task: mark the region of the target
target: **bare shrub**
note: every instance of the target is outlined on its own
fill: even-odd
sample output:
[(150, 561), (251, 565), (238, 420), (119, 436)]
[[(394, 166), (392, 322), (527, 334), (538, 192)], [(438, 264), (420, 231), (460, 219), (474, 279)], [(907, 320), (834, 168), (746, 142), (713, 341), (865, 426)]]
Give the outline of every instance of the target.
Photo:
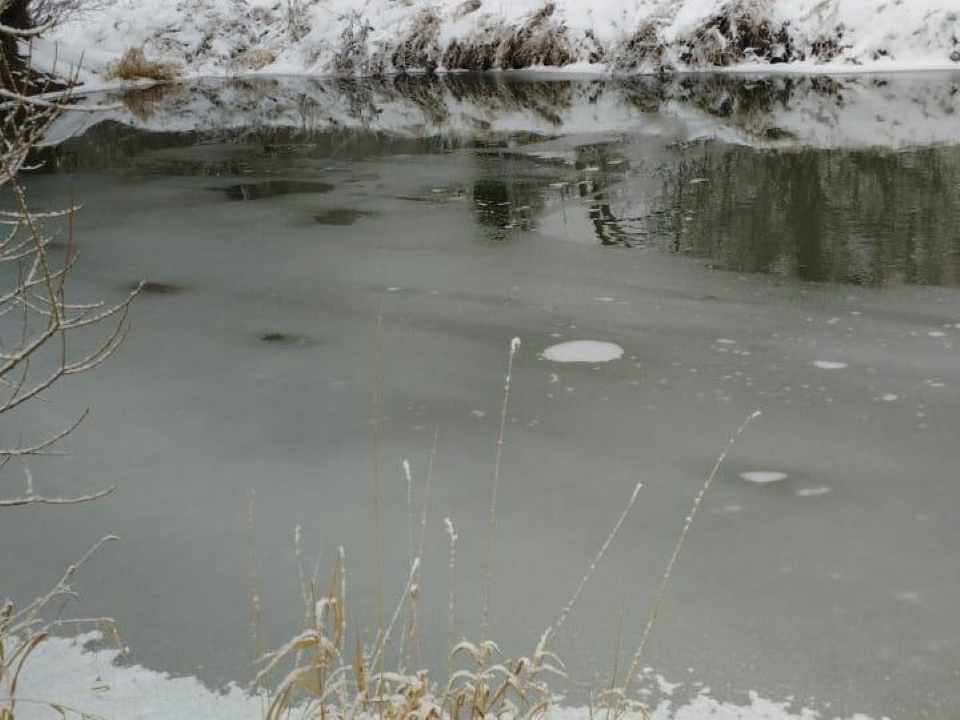
[(448, 70), (488, 71), (496, 67), (498, 52), (501, 40), (493, 30), (489, 28), (479, 33), (475, 33), (469, 41), (453, 40), (444, 50), (442, 64)]
[[(29, 167), (29, 154), (60, 113), (69, 108), (69, 92), (55, 101), (28, 96), (29, 79), (18, 89), (0, 88), (0, 173), (0, 276), (9, 286), (0, 288), (0, 418), (6, 439), (15, 435), (10, 426), (24, 409), (46, 398), (48, 392), (63, 380), (98, 366), (113, 353), (128, 331), (127, 314), (135, 291), (115, 305), (73, 302), (68, 280), (78, 258), (73, 239), (73, 221), (77, 206), (50, 212), (36, 212), (31, 208), (19, 174)], [(116, 634), (110, 618), (60, 619), (62, 601), (75, 597), (72, 580), (84, 563), (112, 537), (105, 537), (68, 569), (48, 593), (18, 609), (8, 599), (0, 607), (0, 718), (12, 719), (18, 707), (18, 681), (32, 653), (56, 628), (78, 623), (92, 624)], [(87, 415), (86, 410), (49, 434), (0, 447), (0, 471), (19, 471), (23, 490), (0, 492), (0, 513), (27, 506), (81, 504), (102, 498), (115, 490), (110, 487), (68, 497), (41, 493), (27, 463), (31, 458), (57, 452), (57, 446), (77, 429)], [(45, 228), (50, 223), (64, 226), (61, 258), (55, 261), (50, 248), (57, 237)], [(78, 710), (31, 698), (62, 717), (69, 711), (83, 718), (89, 717)], [(0, 33), (17, 41), (30, 37), (30, 33), (2, 27)], [(58, 615), (50, 618), (55, 605)]]
[(786, 25), (779, 25), (764, 17), (757, 4), (746, 0), (738, 0), (719, 13), (703, 22), (684, 40), (677, 43), (680, 47), (679, 58), (685, 64), (692, 67), (713, 66), (726, 66), (749, 60), (760, 60), (773, 64), (789, 62), (795, 58), (797, 53)]
[(501, 48), (499, 67), (503, 69), (519, 69), (537, 65), (552, 66), (562, 66), (574, 61), (574, 53), (571, 47), (566, 27), (551, 20), (555, 10), (555, 4), (550, 2), (533, 15), (519, 30), (506, 38)]
[(309, 33), (311, 29), (306, 11), (301, 0), (287, 0), (286, 10), (287, 20), (287, 31), (293, 41), (298, 42), (304, 38)]
[(438, 40), (440, 25), (440, 19), (432, 9), (425, 9), (415, 18), (408, 34), (394, 49), (391, 55), (391, 64), (394, 69), (402, 72), (411, 69), (424, 70), (428, 72), (433, 72), (438, 64), (440, 52)]
[(31, 11), (33, 19), (38, 25), (55, 25), (81, 17), (88, 13), (100, 11), (110, 6), (110, 0), (34, 0), (31, 4)]
[(152, 61), (147, 58), (142, 48), (129, 48), (118, 60), (108, 65), (105, 75), (106, 79), (133, 80), (146, 79), (161, 82), (169, 82), (174, 80), (178, 77), (180, 70), (176, 63)]
[(371, 25), (363, 19), (359, 12), (355, 11), (345, 18), (346, 22), (341, 35), (341, 43), (339, 48), (334, 54), (332, 65), (334, 71), (338, 74), (348, 75), (371, 72), (371, 67), (368, 43), (369, 36), (373, 29)]
[(660, 38), (658, 23), (652, 21), (646, 23), (628, 37), (617, 49), (613, 65), (618, 72), (634, 72), (641, 69), (650, 68), (660, 70), (664, 68), (663, 60), (666, 47)]
[(517, 29), (504, 26), (486, 29), (468, 40), (450, 42), (444, 52), (442, 64), (449, 70), (484, 71), (494, 69), (520, 69), (538, 65), (549, 66), (562, 66), (573, 62), (576, 58), (566, 26), (553, 20), (556, 6), (551, 2), (546, 4)]

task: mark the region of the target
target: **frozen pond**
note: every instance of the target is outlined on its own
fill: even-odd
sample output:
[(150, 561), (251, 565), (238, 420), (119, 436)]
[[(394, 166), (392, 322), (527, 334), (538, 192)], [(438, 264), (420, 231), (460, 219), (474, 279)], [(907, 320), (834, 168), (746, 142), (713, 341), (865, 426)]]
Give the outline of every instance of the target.
[(374, 473), (381, 481), (387, 607), (392, 609), (408, 575), (407, 486), (401, 462), (412, 464), (417, 517), (429, 457), (436, 437), (435, 485), (429, 499), (422, 591), (424, 662), (441, 665), (447, 636), (447, 538), (442, 519), (451, 517), (459, 534), (456, 579), (458, 633), (478, 635), (485, 538), (510, 339), (523, 339), (513, 367), (494, 548), (491, 634), (510, 652), (529, 651), (569, 597), (639, 481), (644, 484), (635, 506), (556, 642), (574, 678), (594, 686), (608, 683), (623, 600), (623, 656), (633, 648), (690, 505), (726, 441), (752, 411), (763, 411), (734, 445), (679, 560), (644, 662), (685, 693), (708, 685), (714, 697), (741, 701), (749, 690), (842, 716), (939, 719), (960, 716), (960, 486), (960, 361), (960, 76), (932, 75), (840, 80), (703, 78), (623, 83), (403, 79), (371, 83), (265, 79), (143, 91), (78, 136), (46, 152), (48, 166), (27, 182), (33, 201), (54, 208), (73, 194), (84, 206), (75, 226), (82, 254), (73, 282), (83, 298), (114, 298), (144, 278), (127, 343), (104, 367), (60, 386), (20, 430), (28, 436), (89, 405), (93, 414), (69, 445), (76, 454), (33, 464), (36, 485), (56, 491), (120, 488), (105, 501), (73, 509), (40, 508), (5, 514), (0, 529), (0, 595), (32, 598), (103, 533), (122, 536), (82, 572), (78, 613), (115, 617), (138, 663), (219, 684), (252, 677), (251, 585), (263, 600), (262, 642), (272, 648), (296, 632), (303, 615), (293, 531), (301, 525), (305, 563), (329, 568), (345, 546), (352, 620), (372, 633), (377, 615)]

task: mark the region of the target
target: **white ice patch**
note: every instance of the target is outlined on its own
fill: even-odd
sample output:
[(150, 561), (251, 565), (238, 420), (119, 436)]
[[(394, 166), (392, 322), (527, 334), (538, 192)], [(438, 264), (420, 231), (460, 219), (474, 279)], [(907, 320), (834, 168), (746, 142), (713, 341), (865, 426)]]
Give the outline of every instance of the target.
[[(83, 643), (95, 639), (93, 634), (72, 639), (50, 638), (39, 645), (24, 669), (19, 689), (21, 697), (42, 698), (98, 716), (142, 720), (168, 720), (172, 718), (203, 718), (207, 720), (262, 720), (262, 700), (247, 693), (235, 685), (222, 693), (211, 690), (192, 677), (173, 678), (166, 673), (153, 671), (139, 666), (118, 666), (114, 664), (119, 654), (115, 649), (95, 653), (83, 650)], [(813, 720), (823, 717), (813, 709), (792, 709), (790, 703), (767, 700), (752, 692), (747, 703), (742, 705), (714, 700), (704, 688), (697, 697), (682, 705), (666, 700), (650, 712), (651, 720)], [(595, 715), (589, 708), (553, 707), (545, 715), (546, 720), (588, 720)], [(47, 720), (57, 715), (44, 706), (28, 703), (18, 705), (17, 720)], [(873, 720), (865, 715), (856, 715), (845, 720)], [(656, 678), (660, 687), (673, 687), (661, 678)], [(447, 526), (453, 540), (457, 537), (448, 519)]]
[(621, 346), (609, 342), (589, 340), (581, 340), (561, 343), (548, 347), (543, 351), (542, 356), (548, 360), (567, 363), (574, 362), (584, 362), (588, 363), (607, 362), (620, 359), (624, 354), (624, 350)]
[(779, 471), (748, 471), (740, 474), (743, 479), (753, 483), (764, 484), (783, 481), (787, 478), (787, 474)]
[(834, 490), (827, 486), (818, 486), (820, 487), (800, 488), (794, 494), (799, 497), (815, 497), (825, 495), (830, 493)]
[(814, 366), (820, 369), (831, 370), (840, 369), (844, 369), (848, 367), (848, 364), (844, 362), (820, 360), (813, 361)]
[(724, 338), (717, 338), (715, 342), (719, 344), (730, 345), (734, 345), (737, 341), (732, 339)]
[(712, 508), (709, 512), (716, 514), (733, 514), (741, 512), (744, 509), (742, 505), (738, 504), (728, 504), (720, 507)]

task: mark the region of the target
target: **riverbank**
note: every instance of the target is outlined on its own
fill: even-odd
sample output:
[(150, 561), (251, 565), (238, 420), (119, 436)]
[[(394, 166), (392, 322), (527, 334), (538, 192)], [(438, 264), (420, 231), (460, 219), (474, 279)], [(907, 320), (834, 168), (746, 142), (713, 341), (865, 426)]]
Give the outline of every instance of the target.
[(140, 47), (150, 60), (170, 65), (180, 77), (268, 74), (378, 75), (400, 73), (533, 69), (598, 74), (629, 74), (720, 69), (826, 73), (960, 68), (960, 16), (952, 0), (915, 0), (910, 3), (886, 3), (876, 0), (623, 0), (592, 5), (575, 0), (520, 0), (506, 4), (483, 0), (394, 1), (390, 0), (326, 0), (307, 2), (260, 0), (186, 0), (176, 3), (153, 3), (149, 10), (134, 0), (113, 0), (71, 19), (55, 29), (41, 52), (46, 63), (56, 58), (62, 66), (80, 60), (74, 49), (82, 48), (86, 82), (103, 85), (127, 50)]

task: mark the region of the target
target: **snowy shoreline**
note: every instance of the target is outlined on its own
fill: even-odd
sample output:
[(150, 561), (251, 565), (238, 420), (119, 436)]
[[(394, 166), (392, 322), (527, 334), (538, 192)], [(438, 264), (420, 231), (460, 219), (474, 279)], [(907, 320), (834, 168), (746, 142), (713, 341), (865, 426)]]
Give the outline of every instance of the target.
[[(262, 720), (264, 700), (234, 684), (220, 691), (212, 690), (193, 677), (177, 677), (137, 665), (119, 664), (122, 653), (114, 649), (89, 650), (84, 647), (98, 639), (96, 632), (74, 638), (51, 637), (39, 645), (21, 677), (19, 696), (31, 700), (17, 705), (17, 720), (45, 720), (53, 716), (50, 709), (38, 701), (49, 702), (104, 717), (131, 720), (167, 720), (171, 718), (203, 718), (207, 720)], [(665, 697), (657, 701), (650, 714), (651, 720), (818, 720), (824, 716), (816, 709), (799, 707), (794, 703), (766, 699), (751, 691), (743, 704), (714, 699), (707, 688), (697, 688), (689, 700), (674, 700), (675, 691), (682, 686), (670, 683), (655, 674), (648, 679)], [(588, 720), (596, 714), (592, 708), (553, 706), (545, 716), (549, 720)], [(886, 720), (855, 713), (843, 720)], [(639, 713), (631, 713), (625, 716), (631, 720), (641, 720)], [(836, 718), (832, 711), (827, 717)]]
[(135, 0), (113, 0), (59, 26), (39, 52), (46, 61), (58, 57), (61, 68), (79, 61), (78, 49), (83, 49), (84, 81), (100, 88), (107, 81), (110, 66), (130, 48), (142, 48), (148, 58), (175, 66), (182, 78), (266, 75), (378, 76), (401, 73), (513, 70), (535, 73), (618, 76), (660, 72), (733, 71), (743, 73), (832, 74), (960, 69), (960, 11), (952, 0), (914, 0), (909, 3), (885, 3), (880, 0), (616, 0), (590, 5), (579, 0), (517, 0), (508, 5), (487, 0), (316, 0), (299, 2), (264, 0), (189, 0), (154, 5), (149, 13)]

